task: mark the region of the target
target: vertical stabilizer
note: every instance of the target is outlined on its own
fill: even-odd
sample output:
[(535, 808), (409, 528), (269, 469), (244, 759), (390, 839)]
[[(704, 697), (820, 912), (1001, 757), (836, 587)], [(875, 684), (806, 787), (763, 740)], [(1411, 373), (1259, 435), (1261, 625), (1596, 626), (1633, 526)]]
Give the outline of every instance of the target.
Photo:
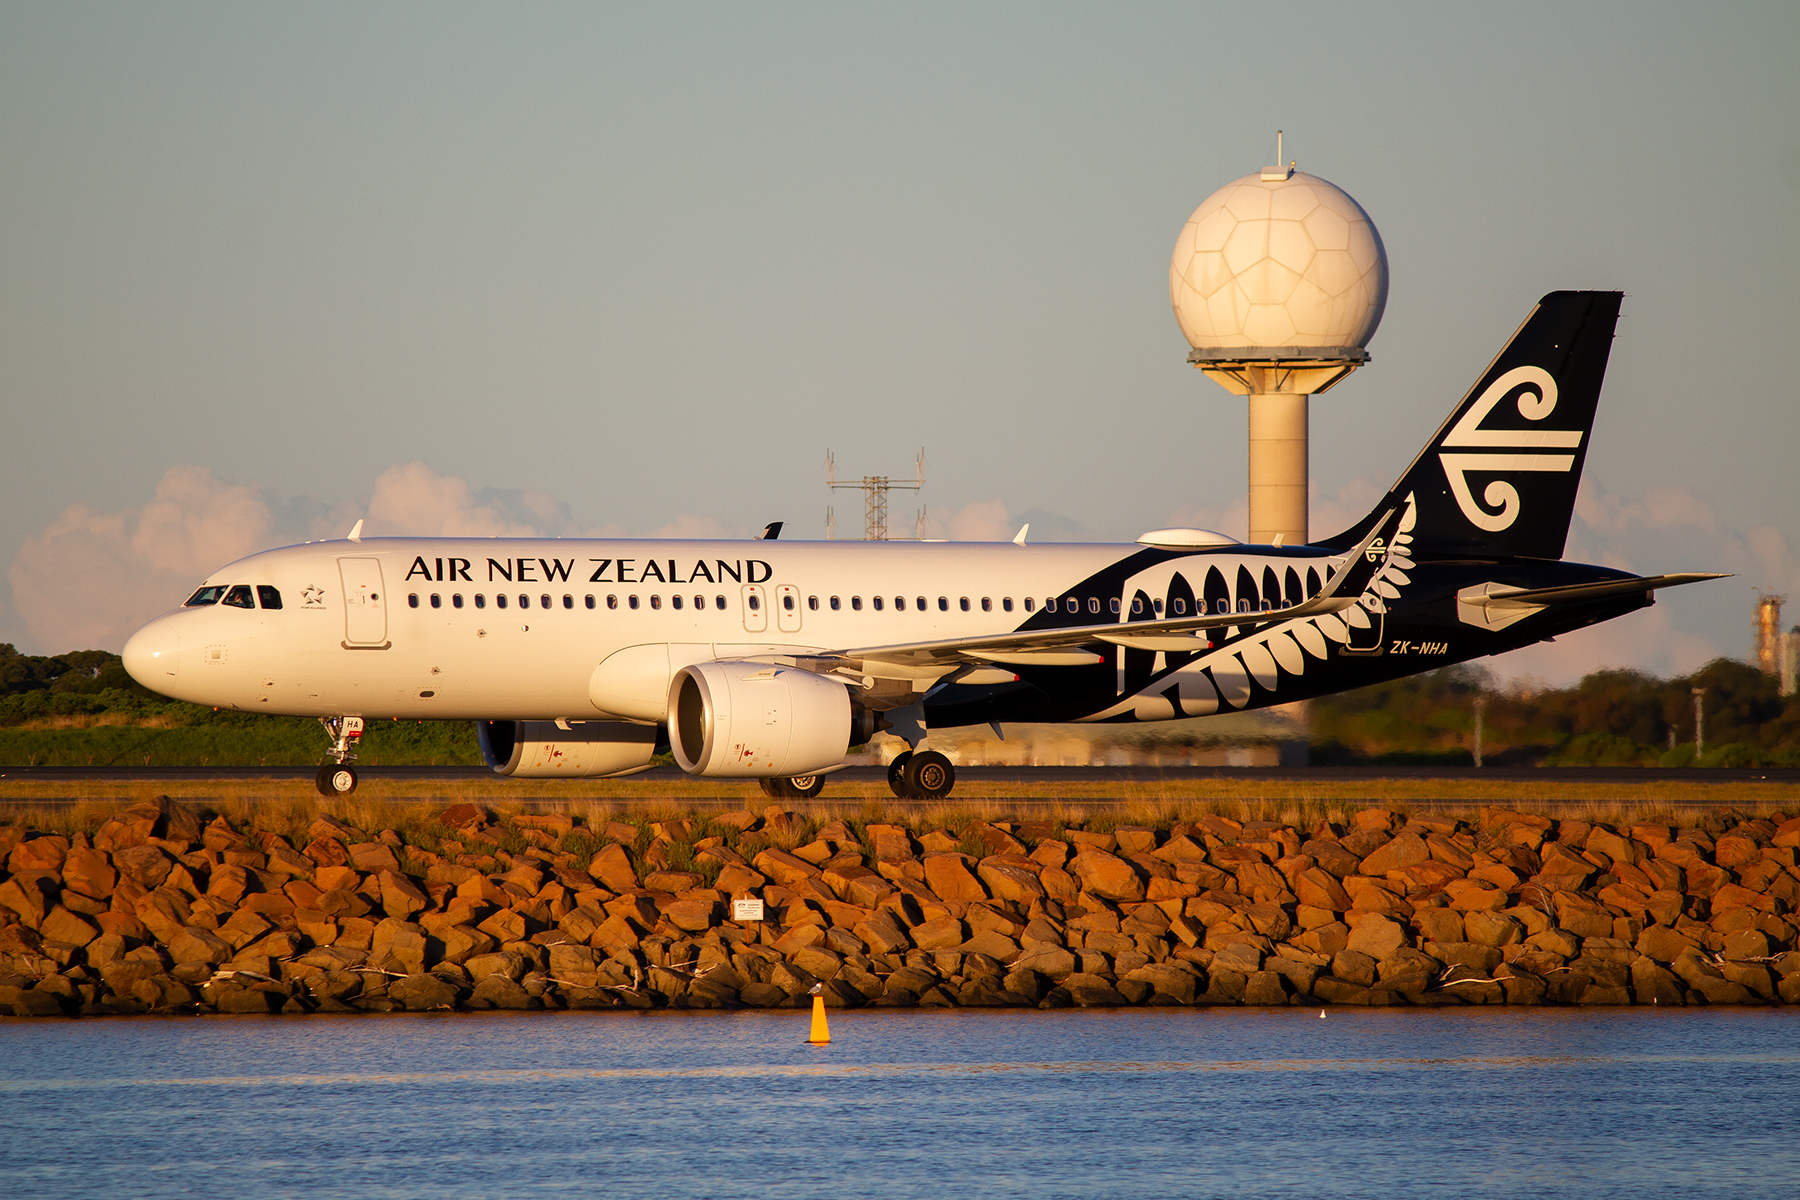
[(1339, 549), (1358, 544), (1385, 512), (1410, 500), (1418, 507), (1413, 542), (1420, 553), (1561, 559), (1622, 297), (1620, 292), (1563, 292), (1546, 294), (1391, 491), (1359, 525), (1319, 544)]

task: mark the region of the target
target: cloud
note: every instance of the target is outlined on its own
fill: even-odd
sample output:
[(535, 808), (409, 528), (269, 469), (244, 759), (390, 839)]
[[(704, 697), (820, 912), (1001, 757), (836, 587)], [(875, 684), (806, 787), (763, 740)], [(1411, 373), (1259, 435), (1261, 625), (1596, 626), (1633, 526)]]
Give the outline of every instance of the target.
[[(1350, 527), (1367, 515), (1386, 492), (1388, 484), (1369, 478), (1352, 480), (1330, 496), (1320, 496), (1315, 485), (1311, 488), (1309, 498), (1309, 535), (1315, 538), (1329, 537)], [(1186, 505), (1171, 511), (1167, 519), (1168, 527), (1208, 529), (1241, 540), (1248, 537), (1247, 497), (1240, 495), (1225, 505)]]
[[(545, 533), (539, 524), (518, 519), (494, 504), (480, 504), (466, 479), (437, 473), (424, 462), (416, 461), (388, 468), (376, 480), (368, 508), (366, 534), (372, 536), (452, 537), (535, 536)], [(534, 503), (541, 516), (554, 516), (559, 506), (554, 499), (540, 492), (516, 493)]]
[(1022, 521), (1014, 521), (1006, 503), (999, 499), (974, 500), (960, 508), (927, 508), (923, 533), (926, 538), (956, 541), (1009, 541), (1015, 536)]
[(55, 652), (86, 648), (119, 649), (130, 632), (157, 613), (179, 605), (207, 573), (268, 545), (272, 522), (271, 510), (258, 490), (217, 480), (205, 467), (176, 466), (163, 475), (152, 500), (141, 508), (102, 514), (83, 503), (70, 506), (40, 533), (27, 538), (9, 570), (15, 610), (37, 646)]
[(537, 490), (473, 489), (468, 481), (415, 461), (387, 468), (375, 480), (369, 498), (325, 502), (306, 496), (275, 500), (262, 487), (222, 482), (204, 467), (185, 465), (168, 469), (145, 505), (107, 513), (79, 503), (69, 507), (40, 532), (27, 538), (10, 567), (11, 611), (0, 605), (0, 621), (26, 652), (59, 653), (73, 649), (120, 649), (129, 634), (157, 614), (179, 605), (201, 581), (232, 561), (268, 548), (323, 538), (341, 538), (360, 517), (369, 536), (639, 536), (681, 538), (748, 537), (747, 530), (710, 516), (680, 515), (652, 530), (581, 530), (563, 500)]

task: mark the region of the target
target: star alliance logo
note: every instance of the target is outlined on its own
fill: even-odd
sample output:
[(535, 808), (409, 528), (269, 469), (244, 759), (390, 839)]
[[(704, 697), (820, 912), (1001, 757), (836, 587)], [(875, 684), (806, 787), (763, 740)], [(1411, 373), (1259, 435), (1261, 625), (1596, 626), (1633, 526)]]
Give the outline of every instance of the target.
[(309, 609), (325, 609), (324, 598), (324, 589), (314, 585), (308, 585), (302, 591), (302, 608)]

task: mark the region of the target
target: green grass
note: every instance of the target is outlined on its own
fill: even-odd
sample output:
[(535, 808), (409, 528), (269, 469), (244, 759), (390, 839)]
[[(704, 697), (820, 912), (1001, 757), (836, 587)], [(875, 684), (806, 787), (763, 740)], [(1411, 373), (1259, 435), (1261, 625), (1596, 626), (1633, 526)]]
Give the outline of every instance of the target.
[[(286, 766), (319, 764), (329, 743), (318, 723), (309, 719), (218, 714), (226, 719), (191, 725), (102, 724), (68, 727), (0, 726), (0, 764), (26, 766)], [(371, 722), (358, 760), (367, 765), (417, 765), (476, 766), (482, 763), (471, 722)]]

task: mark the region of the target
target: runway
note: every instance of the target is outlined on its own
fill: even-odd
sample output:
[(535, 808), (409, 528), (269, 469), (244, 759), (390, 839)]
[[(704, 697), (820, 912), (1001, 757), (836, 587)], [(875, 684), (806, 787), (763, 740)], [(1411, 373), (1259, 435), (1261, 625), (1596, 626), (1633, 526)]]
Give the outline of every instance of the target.
[[(1211, 781), (1251, 781), (1289, 783), (1371, 783), (1384, 780), (1439, 780), (1463, 783), (1490, 782), (1613, 784), (1653, 784), (1800, 783), (1800, 768), (1686, 769), (1598, 767), (1578, 768), (1387, 766), (1270, 768), (1114, 766), (971, 766), (957, 768), (958, 783), (1015, 784), (1041, 789), (1069, 783), (1097, 784), (1196, 783)], [(0, 782), (78, 783), (280, 781), (313, 780), (317, 765), (237, 767), (0, 766)], [(383, 766), (357, 764), (363, 782), (489, 782), (502, 787), (510, 781), (483, 767)], [(671, 766), (658, 768), (620, 780), (589, 779), (561, 781), (591, 785), (702, 783)], [(828, 776), (832, 783), (885, 783), (885, 767), (852, 766)]]

